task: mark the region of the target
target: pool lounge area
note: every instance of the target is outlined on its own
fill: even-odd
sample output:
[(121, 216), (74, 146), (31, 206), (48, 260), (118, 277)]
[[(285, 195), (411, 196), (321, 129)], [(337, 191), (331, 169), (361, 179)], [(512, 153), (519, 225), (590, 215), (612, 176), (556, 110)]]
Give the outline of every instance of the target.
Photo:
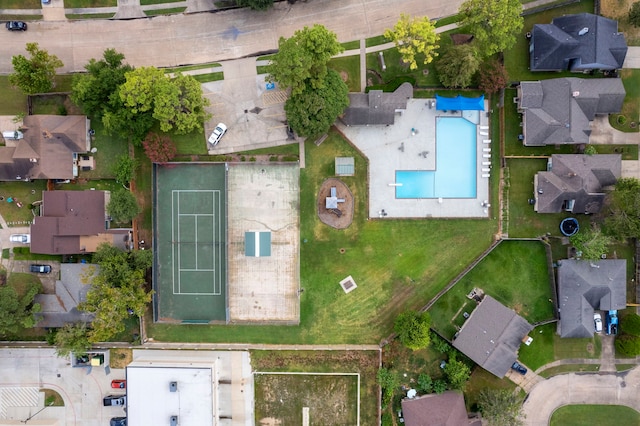
[(498, 177), (490, 175), (491, 145), (489, 139), (488, 102), (484, 101), (485, 111), (436, 110), (434, 99), (409, 99), (406, 110), (396, 114), (395, 124), (387, 126), (349, 126), (339, 123), (338, 128), (369, 158), (369, 218), (489, 218), (489, 179)]

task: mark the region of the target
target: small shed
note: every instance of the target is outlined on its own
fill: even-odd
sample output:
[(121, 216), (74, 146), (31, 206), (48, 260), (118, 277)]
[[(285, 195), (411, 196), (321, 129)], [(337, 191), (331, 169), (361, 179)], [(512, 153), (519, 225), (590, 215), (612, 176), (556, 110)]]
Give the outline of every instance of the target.
[(266, 257), (271, 256), (271, 231), (250, 231), (245, 233), (245, 255), (249, 257)]
[(335, 157), (335, 176), (354, 176), (355, 172), (354, 159), (353, 157)]

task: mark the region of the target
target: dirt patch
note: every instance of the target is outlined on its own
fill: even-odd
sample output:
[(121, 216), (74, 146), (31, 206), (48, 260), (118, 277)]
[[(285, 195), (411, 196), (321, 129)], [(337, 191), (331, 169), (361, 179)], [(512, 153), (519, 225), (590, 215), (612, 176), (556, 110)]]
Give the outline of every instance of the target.
[(601, 0), (600, 5), (601, 15), (609, 18), (618, 20), (619, 26), (619, 30), (625, 34), (625, 39), (629, 45), (636, 45), (640, 44), (640, 28), (634, 26), (628, 22), (628, 14), (631, 7), (637, 0)]
[[(329, 178), (323, 182), (318, 193), (317, 204), (317, 213), (320, 221), (336, 229), (345, 229), (349, 227), (353, 221), (354, 209), (354, 198), (350, 190), (346, 184), (339, 179)], [(331, 188), (335, 188), (337, 198), (345, 201), (341, 202), (337, 202), (337, 209), (328, 209), (326, 206), (327, 199), (331, 194)]]
[(110, 349), (110, 367), (116, 369), (124, 369), (127, 365), (131, 363), (133, 358), (131, 349), (123, 349), (117, 348), (119, 349)]
[(348, 80), (349, 76), (347, 72), (345, 71), (340, 71), (340, 76), (342, 80), (346, 83)]

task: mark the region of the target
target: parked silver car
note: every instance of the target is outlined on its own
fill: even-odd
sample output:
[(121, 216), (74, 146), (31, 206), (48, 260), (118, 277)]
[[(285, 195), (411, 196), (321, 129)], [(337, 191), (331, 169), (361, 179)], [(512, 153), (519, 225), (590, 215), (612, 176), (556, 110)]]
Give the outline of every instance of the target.
[(17, 243), (26, 244), (30, 244), (30, 234), (11, 234), (10, 237), (10, 242)]

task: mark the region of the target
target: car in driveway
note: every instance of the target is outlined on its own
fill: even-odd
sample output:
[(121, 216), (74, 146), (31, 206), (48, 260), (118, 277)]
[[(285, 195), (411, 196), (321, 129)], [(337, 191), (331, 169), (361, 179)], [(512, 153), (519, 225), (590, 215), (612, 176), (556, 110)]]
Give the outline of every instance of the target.
[(208, 139), (209, 144), (210, 144), (214, 147), (219, 143), (222, 137), (226, 132), (227, 131), (227, 127), (226, 125), (222, 123), (218, 123), (218, 125), (217, 125)]
[(511, 369), (512, 369), (522, 375), (526, 375), (526, 374), (528, 370), (524, 366), (520, 364), (517, 361), (512, 364)]
[(125, 406), (126, 404), (126, 396), (124, 395), (108, 395), (103, 398), (103, 405), (106, 406)]
[(112, 389), (113, 388), (123, 389), (126, 388), (126, 380), (112, 380), (111, 385)]
[(10, 242), (17, 243), (26, 244), (30, 244), (30, 234), (11, 234), (10, 237)]
[(12, 31), (25, 31), (27, 30), (27, 26), (26, 22), (20, 21), (7, 21), (6, 26), (7, 30)]
[(49, 274), (52, 270), (52, 268), (50, 265), (38, 264), (31, 264), (30, 267), (30, 272), (35, 273)]
[(114, 417), (110, 419), (110, 426), (126, 426), (127, 424), (127, 418), (125, 417)]
[(597, 312), (595, 313), (594, 314), (594, 324), (596, 333), (601, 333), (603, 329), (602, 320), (601, 314)]

